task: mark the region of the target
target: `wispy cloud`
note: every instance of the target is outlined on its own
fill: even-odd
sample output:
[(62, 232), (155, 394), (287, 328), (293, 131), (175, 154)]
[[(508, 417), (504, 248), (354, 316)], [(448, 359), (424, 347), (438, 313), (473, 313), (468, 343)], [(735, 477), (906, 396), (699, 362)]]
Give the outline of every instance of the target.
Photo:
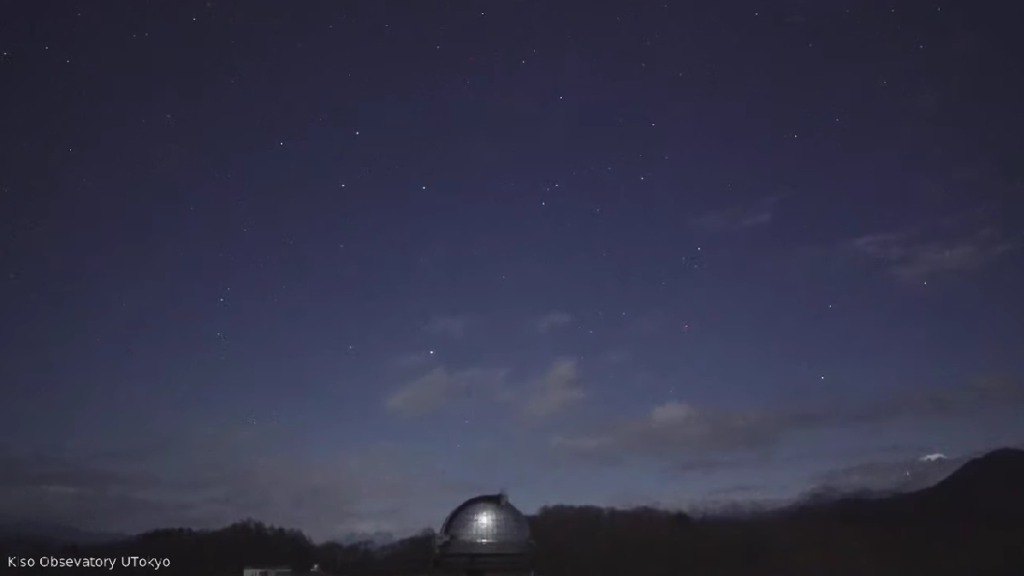
[(457, 338), (463, 336), (474, 322), (473, 317), (466, 315), (445, 315), (433, 317), (424, 327), (423, 329), (427, 334), (448, 336)]
[(981, 375), (964, 386), (919, 391), (835, 411), (832, 416), (842, 422), (859, 423), (871, 423), (891, 421), (911, 417), (944, 417), (976, 413), (993, 407), (1004, 406), (1024, 405), (1024, 381), (1016, 377), (1001, 375)]
[(933, 485), (953, 472), (970, 459), (969, 455), (953, 458), (945, 458), (934, 460), (924, 460), (919, 457), (861, 462), (857, 464), (828, 471), (816, 477), (812, 482), (814, 486), (805, 496), (813, 497), (864, 491), (873, 492), (908, 491), (917, 490)]
[(587, 396), (580, 383), (577, 360), (569, 358), (563, 358), (555, 361), (544, 376), (533, 383), (525, 404), (524, 410), (527, 415), (534, 418), (542, 418), (551, 416), (561, 412), (581, 401)]
[(724, 411), (702, 410), (683, 402), (672, 401), (653, 406), (646, 415), (623, 421), (597, 433), (571, 436), (556, 436), (551, 439), (552, 447), (599, 461), (615, 462), (634, 457), (649, 458), (663, 461), (675, 468), (690, 467), (693, 461), (705, 462), (710, 467), (716, 466), (722, 453), (760, 448), (774, 444), (784, 432), (804, 423), (801, 415), (774, 414), (752, 411)]
[(723, 497), (735, 497), (739, 496), (744, 497), (758, 496), (763, 487), (753, 483), (744, 483), (742, 484), (737, 484), (713, 490), (707, 496), (718, 498)]
[(630, 333), (638, 335), (649, 335), (667, 327), (677, 320), (670, 311), (663, 310), (662, 309), (633, 318), (627, 329)]
[(876, 402), (854, 405), (838, 404), (816, 410), (728, 410), (700, 408), (684, 402), (672, 401), (653, 406), (647, 413), (585, 433), (556, 435), (550, 439), (551, 447), (566, 454), (601, 463), (612, 463), (634, 458), (643, 458), (660, 462), (673, 469), (713, 468), (725, 466), (738, 453), (757, 454), (778, 444), (791, 433), (829, 428), (873, 425), (914, 417), (946, 417), (978, 413), (996, 406), (1024, 405), (1024, 383), (1017, 379), (986, 377), (961, 387), (896, 396)]
[(565, 312), (556, 310), (542, 316), (534, 320), (534, 325), (541, 333), (546, 333), (552, 330), (572, 323), (573, 319), (571, 315)]
[(629, 361), (632, 356), (629, 351), (620, 349), (608, 351), (602, 358), (604, 362), (610, 365), (618, 365)]
[(709, 212), (690, 220), (690, 225), (707, 231), (717, 231), (721, 232), (736, 231), (758, 227), (769, 224), (773, 221), (778, 202), (782, 200), (783, 196), (771, 196), (747, 204)]
[(428, 352), (420, 352), (402, 355), (397, 357), (392, 360), (392, 364), (394, 368), (402, 370), (416, 369), (431, 365), (436, 361), (435, 357)]
[(391, 413), (408, 416), (430, 413), (451, 404), (465, 401), (479, 395), (496, 396), (505, 386), (509, 370), (502, 369), (471, 368), (462, 370), (450, 371), (441, 365), (403, 385), (389, 395), (385, 401), (385, 407)]
[(426, 511), (416, 502), (436, 490), (454, 498), (466, 488), (444, 482), (441, 475), (424, 474), (423, 463), (416, 464), (398, 449), (379, 444), (322, 458), (306, 457), (292, 447), (280, 446), (267, 434), (226, 429), (176, 434), (175, 438), (145, 443), (117, 454), (87, 450), (72, 454), (0, 447), (0, 515), (75, 526), (89, 530), (131, 533), (166, 527), (218, 528), (249, 516), (280, 525), (300, 527), (316, 538), (337, 537), (353, 531), (370, 521), (381, 522), (389, 529), (399, 531), (415, 530), (423, 519), (442, 511)]
[(577, 360), (569, 358), (558, 358), (543, 373), (535, 378), (515, 381), (509, 377), (511, 371), (503, 368), (471, 368), (453, 371), (441, 366), (406, 382), (386, 396), (384, 403), (386, 411), (398, 416), (419, 416), (460, 405), (468, 405), (480, 402), (493, 402), (510, 407), (512, 412), (519, 412), (532, 419), (544, 418), (563, 412), (585, 398), (586, 394), (581, 382)]
[(979, 269), (995, 261), (1005, 252), (1014, 246), (1002, 238), (992, 229), (984, 229), (973, 233), (939, 237), (936, 232), (917, 228), (903, 231), (869, 234), (851, 240), (848, 244), (854, 251), (883, 263), (896, 278), (902, 281), (917, 283), (938, 275), (963, 273)]

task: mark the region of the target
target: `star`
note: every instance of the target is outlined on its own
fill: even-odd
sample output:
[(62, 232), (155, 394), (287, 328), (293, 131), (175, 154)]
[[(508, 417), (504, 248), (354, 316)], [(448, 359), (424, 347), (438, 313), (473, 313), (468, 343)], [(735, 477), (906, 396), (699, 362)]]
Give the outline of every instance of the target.
[[(4, 365), (4, 380), (33, 383), (35, 363), (80, 336), (86, 348), (46, 367), (47, 396), (17, 385), (0, 416), (12, 445), (70, 434), (73, 408), (89, 414), (96, 447), (126, 428), (189, 487), (213, 473), (231, 494), (265, 489), (283, 501), (318, 500), (291, 508), (285, 520), (299, 530), (355, 521), (405, 532), (431, 521), (408, 489), (437, 494), (481, 479), (465, 459), (512, 437), (514, 446), (482, 478), (542, 478), (549, 450), (559, 450), (554, 481), (513, 487), (526, 505), (629, 493), (640, 499), (668, 499), (678, 471), (701, 468), (703, 450), (739, 464), (715, 470), (717, 486), (687, 481), (685, 499), (699, 506), (709, 490), (749, 483), (748, 495), (770, 480), (795, 494), (807, 488), (806, 467), (746, 451), (748, 436), (765, 432), (766, 450), (786, 454), (821, 436), (790, 417), (794, 398), (816, 427), (877, 407), (909, 447), (949, 438), (960, 456), (983, 448), (981, 436), (997, 429), (989, 404), (958, 412), (962, 430), (891, 388), (894, 349), (902, 366), (932, 364), (936, 373), (971, 375), (1015, 367), (1024, 332), (1010, 313), (1024, 280), (1013, 272), (1020, 209), (1012, 200), (1013, 174), (977, 166), (978, 158), (1003, 158), (1024, 131), (1024, 119), (1005, 112), (1015, 89), (982, 73), (1013, 70), (1009, 11), (1000, 5), (954, 7), (986, 42), (976, 42), (953, 83), (942, 66), (949, 25), (941, 7), (865, 9), (832, 5), (810, 12), (740, 7), (755, 18), (757, 54), (734, 36), (747, 20), (661, 2), (664, 11), (645, 15), (556, 2), (498, 5), (492, 13), (424, 8), (411, 13), (288, 5), (288, 10), (231, 11), (219, 0), (205, 0), (204, 23), (167, 3), (149, 3), (143, 21), (124, 22), (107, 3), (90, 3), (90, 18), (24, 1), (1, 25), (0, 76), (16, 79), (3, 108), (24, 118), (55, 118), (41, 135), (31, 122), (5, 122), (0, 145), (11, 157), (2, 175), (0, 341), (17, 343), (24, 356)], [(199, 444), (194, 463), (168, 461), (157, 447), (212, 424), (260, 438), (237, 455)], [(845, 450), (806, 455), (815, 468), (856, 464), (857, 455), (880, 454), (886, 441), (839, 426), (827, 432)], [(179, 520), (174, 511), (94, 509), (96, 520), (115, 518), (155, 530)], [(602, 476), (593, 461), (638, 455), (663, 476), (653, 487), (640, 469)], [(368, 490), (355, 519), (335, 494), (318, 494), (321, 483), (356, 492), (392, 477), (385, 490)], [(141, 395), (153, 389), (153, 420), (103, 399)], [(959, 354), (944, 354), (943, 340), (919, 334), (957, 335), (954, 319), (987, 328), (957, 340)], [(236, 474), (247, 458), (279, 462), (285, 476)], [(151, 49), (159, 49), (161, 66), (142, 76), (123, 71)], [(148, 105), (134, 98), (155, 86), (174, 86)], [(197, 524), (250, 513), (232, 505)], [(251, 513), (281, 518), (273, 502), (255, 506)], [(206, 61), (210, 74), (169, 75)], [(841, 355), (858, 350), (855, 379)], [(746, 464), (763, 466), (764, 475), (745, 479)], [(48, 411), (49, 421), (21, 417), (29, 410)], [(89, 328), (65, 334), (68, 317)], [(38, 35), (18, 23), (48, 22)], [(650, 419), (682, 425), (647, 430)], [(253, 42), (273, 37), (273, 45), (253, 52)], [(815, 58), (816, 47), (847, 59)], [(164, 22), (152, 32), (125, 29)], [(60, 177), (38, 177), (42, 166)]]

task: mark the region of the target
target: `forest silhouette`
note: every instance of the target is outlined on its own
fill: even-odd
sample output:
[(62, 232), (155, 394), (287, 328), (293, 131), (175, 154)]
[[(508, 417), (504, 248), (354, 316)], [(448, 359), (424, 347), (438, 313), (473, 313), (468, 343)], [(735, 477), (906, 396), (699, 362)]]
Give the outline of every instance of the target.
[[(935, 486), (911, 493), (814, 500), (770, 511), (699, 516), (653, 508), (611, 509), (589, 506), (547, 506), (529, 518), (536, 547), (536, 573), (543, 576), (767, 575), (987, 575), (1024, 575), (1024, 450), (1001, 449), (970, 461)], [(200, 576), (241, 576), (244, 566), (284, 566), (300, 574), (317, 566), (322, 573), (349, 576), (415, 575), (428, 573), (434, 535), (431, 530), (381, 547), (368, 542), (316, 544), (301, 531), (270, 526), (248, 519), (219, 530), (161, 529), (118, 541), (92, 544), (66, 543), (29, 536), (8, 535), (0, 544), (5, 557), (30, 558), (135, 557), (168, 559), (170, 564), (155, 573)], [(154, 569), (116, 567), (118, 574), (154, 574)], [(60, 568), (61, 574), (91, 574), (112, 570)], [(49, 573), (58, 569), (38, 567), (13, 570), (18, 574)]]

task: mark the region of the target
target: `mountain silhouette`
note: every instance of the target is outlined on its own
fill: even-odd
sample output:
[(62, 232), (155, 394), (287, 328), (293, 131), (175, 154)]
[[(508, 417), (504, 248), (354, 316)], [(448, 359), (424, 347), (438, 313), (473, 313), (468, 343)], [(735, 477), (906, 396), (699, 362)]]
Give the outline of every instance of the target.
[(803, 500), (792, 508), (783, 511), (785, 515), (826, 517), (847, 522), (875, 522), (965, 524), (1003, 525), (1007, 523), (1024, 521), (1024, 449), (1002, 448), (970, 460), (944, 479), (932, 486), (906, 493), (836, 493), (825, 490), (812, 492)]
[[(968, 461), (940, 482), (916, 492), (841, 496), (829, 493), (776, 512), (694, 517), (653, 508), (613, 509), (594, 506), (548, 505), (528, 518), (536, 549), (537, 573), (547, 576), (571, 576), (576, 574), (656, 576), (672, 572), (728, 575), (777, 573), (793, 576), (833, 574), (1019, 575), (1024, 571), (1024, 450), (1001, 449)], [(86, 542), (98, 536), (69, 528), (27, 523), (8, 527), (21, 529), (23, 538), (5, 541), (0, 530), (0, 555), (18, 553), (28, 557), (120, 557), (129, 556), (173, 558), (175, 563), (160, 575), (215, 576), (240, 573), (244, 566), (289, 566), (301, 572), (317, 564), (324, 574), (361, 574), (369, 576), (418, 576), (428, 567), (434, 542), (432, 530), (382, 546), (371, 542), (381, 534), (351, 535), (357, 542), (316, 544), (299, 531), (269, 526), (250, 519), (219, 530), (163, 529), (115, 542)], [(62, 575), (94, 572), (67, 570)]]
[(1002, 448), (971, 460), (936, 485), (908, 495), (912, 505), (936, 514), (945, 514), (958, 521), (990, 521), (1000, 523), (1024, 519), (1024, 449)]
[(1001, 448), (969, 461), (945, 479), (933, 487), (932, 491), (979, 495), (985, 494), (987, 497), (1018, 498), (1022, 495), (1021, 489), (1024, 484), (1024, 450), (1012, 448)]

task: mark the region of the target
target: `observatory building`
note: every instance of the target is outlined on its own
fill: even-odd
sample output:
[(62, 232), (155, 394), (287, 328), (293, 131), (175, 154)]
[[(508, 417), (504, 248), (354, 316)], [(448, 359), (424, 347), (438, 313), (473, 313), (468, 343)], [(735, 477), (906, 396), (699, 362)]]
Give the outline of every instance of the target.
[(452, 575), (481, 576), (496, 574), (507, 576), (532, 575), (533, 560), (533, 543), (531, 539), (529, 525), (525, 516), (509, 502), (505, 494), (479, 496), (468, 500), (454, 509), (443, 523), (435, 543), (432, 571), (437, 575)]

